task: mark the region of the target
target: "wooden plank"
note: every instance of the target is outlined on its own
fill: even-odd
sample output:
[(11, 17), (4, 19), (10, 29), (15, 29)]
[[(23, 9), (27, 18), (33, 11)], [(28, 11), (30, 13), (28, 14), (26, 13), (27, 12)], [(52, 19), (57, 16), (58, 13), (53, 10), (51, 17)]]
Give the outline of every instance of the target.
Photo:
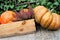
[(12, 36), (13, 35), (23, 34), (30, 33), (36, 31), (34, 19), (29, 19), (31, 20), (26, 20), (17, 22), (7, 23), (9, 24), (4, 24), (0, 25), (0, 37)]

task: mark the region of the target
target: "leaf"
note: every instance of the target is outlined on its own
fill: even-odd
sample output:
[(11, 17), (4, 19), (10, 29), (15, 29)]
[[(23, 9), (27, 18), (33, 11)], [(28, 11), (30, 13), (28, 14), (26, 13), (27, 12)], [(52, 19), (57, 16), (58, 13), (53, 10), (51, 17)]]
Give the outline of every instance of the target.
[(53, 3), (50, 2), (46, 4), (48, 5), (47, 6), (51, 5)]
[[(30, 2), (35, 2), (35, 0), (27, 0)], [(36, 1), (37, 1), (38, 0), (36, 0)]]
[(1, 15), (3, 11), (0, 11), (0, 13)]
[(41, 3), (36, 3), (36, 5), (39, 5)]
[(8, 5), (4, 5), (4, 10), (8, 10), (9, 6)]
[(41, 5), (42, 5), (46, 4), (46, 0), (41, 0)]
[(18, 0), (18, 2), (21, 2), (21, 0)]
[(10, 8), (13, 9), (14, 7), (14, 5), (10, 5)]
[(21, 7), (19, 5), (17, 8), (16, 6), (16, 10), (20, 10)]
[(22, 7), (26, 7), (28, 5), (22, 5)]
[(59, 3), (57, 2), (52, 3), (55, 5), (59, 5)]
[(23, 1), (27, 1), (25, 0), (20, 0)]
[(60, 0), (57, 1), (60, 3)]

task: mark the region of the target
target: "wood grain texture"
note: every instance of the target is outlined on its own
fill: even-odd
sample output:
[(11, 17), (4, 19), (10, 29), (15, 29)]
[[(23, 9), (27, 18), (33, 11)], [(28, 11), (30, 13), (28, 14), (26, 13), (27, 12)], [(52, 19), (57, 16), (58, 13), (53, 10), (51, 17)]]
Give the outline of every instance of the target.
[(23, 34), (30, 33), (36, 31), (34, 19), (29, 19), (31, 20), (26, 20), (17, 22), (7, 23), (9, 24), (4, 24), (0, 25), (0, 37), (5, 37), (15, 35), (19, 34)]

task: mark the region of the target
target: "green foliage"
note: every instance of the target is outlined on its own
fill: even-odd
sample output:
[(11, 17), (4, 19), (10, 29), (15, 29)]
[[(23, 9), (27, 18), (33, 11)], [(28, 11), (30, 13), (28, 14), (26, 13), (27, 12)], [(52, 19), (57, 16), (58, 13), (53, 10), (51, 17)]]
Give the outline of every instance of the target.
[[(27, 4), (21, 5), (20, 4), (21, 3), (28, 2), (26, 1), (31, 2), (35, 2), (36, 1), (36, 3), (31, 4), (34, 9), (35, 6), (42, 5), (43, 5), (51, 10), (52, 9), (54, 9), (53, 12), (57, 12), (60, 13), (60, 12), (56, 11), (55, 8), (59, 5), (60, 1), (60, 0), (54, 0), (54, 2), (53, 3), (47, 0), (18, 0), (16, 2), (16, 4), (15, 4), (15, 0), (0, 0), (0, 15), (3, 11), (10, 10), (15, 10), (19, 11), (20, 9), (27, 8), (28, 5)], [(16, 6), (14, 5), (19, 4), (18, 6)]]

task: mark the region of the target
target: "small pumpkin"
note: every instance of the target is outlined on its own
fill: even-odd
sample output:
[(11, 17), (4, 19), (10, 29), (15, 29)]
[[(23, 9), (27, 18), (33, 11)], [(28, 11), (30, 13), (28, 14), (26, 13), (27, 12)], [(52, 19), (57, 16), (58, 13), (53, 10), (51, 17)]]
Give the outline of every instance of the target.
[(33, 14), (33, 12), (29, 9), (21, 9), (19, 13), (21, 19), (24, 20), (22, 19), (27, 19), (32, 18)]
[(1, 24), (9, 23), (13, 21), (14, 20), (16, 20), (16, 13), (12, 11), (6, 11), (2, 13), (1, 16)]

